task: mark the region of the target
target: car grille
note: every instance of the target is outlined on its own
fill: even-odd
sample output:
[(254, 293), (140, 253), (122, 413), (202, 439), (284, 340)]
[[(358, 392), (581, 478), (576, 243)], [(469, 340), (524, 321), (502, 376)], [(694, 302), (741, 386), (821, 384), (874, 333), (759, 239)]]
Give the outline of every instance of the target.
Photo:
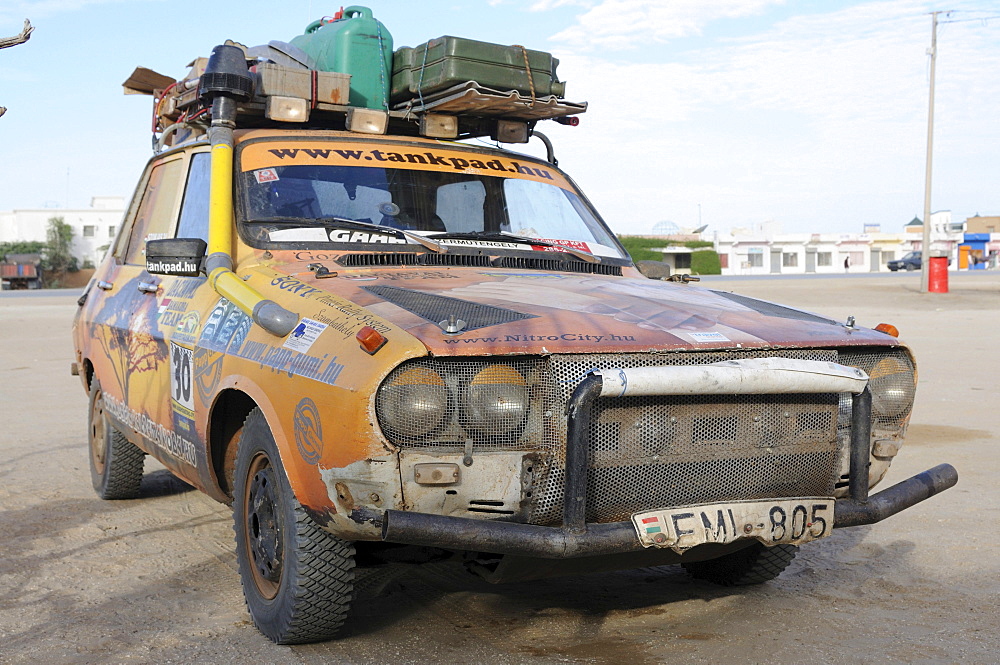
[[(626, 520), (635, 512), (670, 506), (747, 499), (831, 495), (840, 473), (844, 441), (837, 435), (838, 395), (671, 396), (604, 398), (595, 403), (590, 429), (586, 520), (599, 523)], [(562, 407), (581, 378), (594, 368), (708, 364), (728, 360), (773, 356), (811, 360), (836, 361), (836, 352), (823, 350), (775, 352), (703, 353), (554, 356), (549, 360), (552, 375), (560, 390)], [(562, 455), (554, 455), (540, 472), (528, 522), (552, 525), (561, 521), (565, 470)], [(565, 447), (566, 415), (557, 425), (563, 433), (561, 444)]]
[[(589, 435), (586, 520), (595, 523), (623, 521), (638, 512), (677, 505), (802, 496), (831, 496), (846, 479), (851, 414), (849, 394), (780, 394), (776, 395), (669, 396), (602, 398), (594, 404)], [(696, 365), (753, 358), (774, 357), (837, 362), (870, 371), (877, 362), (890, 354), (912, 368), (905, 352), (899, 349), (844, 350), (808, 349), (616, 354), (585, 354), (496, 360), (516, 368), (530, 383), (531, 410), (522, 428), (511, 439), (468, 435), (457, 420), (428, 439), (417, 441), (393, 440), (399, 447), (431, 449), (501, 450), (531, 450), (539, 453), (533, 462), (531, 483), (516, 519), (539, 525), (561, 524), (565, 480), (566, 404), (577, 385), (591, 370), (672, 365)], [(483, 366), (482, 359), (425, 359), (409, 362), (435, 368), (459, 386)], [(876, 432), (899, 432), (906, 419), (905, 415), (889, 423), (873, 418)]]

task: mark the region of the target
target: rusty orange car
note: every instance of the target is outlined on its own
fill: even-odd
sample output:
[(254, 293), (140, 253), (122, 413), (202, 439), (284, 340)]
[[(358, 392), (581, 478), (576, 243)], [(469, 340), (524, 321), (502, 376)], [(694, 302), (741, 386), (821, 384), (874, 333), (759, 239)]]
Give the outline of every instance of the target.
[(494, 582), (676, 563), (698, 578), (728, 585), (761, 583), (779, 575), (803, 545), (844, 527), (875, 523), (956, 484), (957, 472), (946, 463), (870, 496), (903, 443), (917, 385), (914, 356), (889, 325), (874, 329), (676, 279), (646, 278), (572, 179), (550, 160), (460, 139), (504, 128), (502, 136), (531, 138), (536, 120), (481, 116), (446, 139), (433, 134), (448, 122), (422, 123), (377, 109), (333, 108), (325, 125), (294, 123), (266, 122), (244, 54), (217, 46), (199, 83), (199, 112), (146, 165), (116, 241), (81, 298), (73, 329), (76, 369), (89, 399), (89, 455), (94, 488), (102, 499), (140, 498), (144, 456), (153, 456), (183, 480), (233, 509), (240, 577), (252, 621), (278, 644), (326, 640), (338, 634), (350, 607), (355, 554), (406, 545), (461, 552), (472, 571)]

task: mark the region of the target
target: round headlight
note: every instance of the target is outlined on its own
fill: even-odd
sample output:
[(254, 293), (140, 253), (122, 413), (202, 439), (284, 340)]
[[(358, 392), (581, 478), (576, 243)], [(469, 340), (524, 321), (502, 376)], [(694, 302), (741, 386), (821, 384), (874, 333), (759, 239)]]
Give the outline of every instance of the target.
[(875, 414), (885, 418), (897, 418), (906, 415), (912, 407), (915, 395), (914, 371), (903, 358), (888, 356), (877, 362), (869, 373), (870, 380), (869, 385), (872, 395), (872, 407)]
[(414, 366), (397, 373), (385, 382), (380, 389), (376, 409), (380, 424), (390, 437), (415, 438), (429, 434), (439, 427), (448, 411), (448, 392), (444, 379), (434, 370), (421, 366)]
[(465, 393), (463, 416), (463, 424), (468, 428), (482, 435), (491, 436), (507, 434), (521, 425), (528, 410), (528, 392), (525, 380), (517, 370), (507, 365), (491, 365), (479, 371), (468, 384)]

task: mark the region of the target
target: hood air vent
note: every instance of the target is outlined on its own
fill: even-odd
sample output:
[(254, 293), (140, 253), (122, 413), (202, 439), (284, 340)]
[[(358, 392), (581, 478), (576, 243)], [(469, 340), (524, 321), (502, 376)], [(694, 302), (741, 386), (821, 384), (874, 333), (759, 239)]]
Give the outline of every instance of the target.
[(336, 260), (339, 265), (347, 267), (404, 266), (444, 266), (467, 267), (492, 267), (491, 260), (489, 256), (446, 253), (442, 254), (390, 253), (366, 253), (364, 254), (348, 254), (340, 255)]
[(536, 270), (557, 271), (622, 276), (621, 266), (600, 264), (554, 258), (505, 257), (493, 258), (483, 255), (449, 253), (441, 254), (422, 254), (399, 252), (392, 253), (369, 253), (345, 254), (338, 256), (336, 260), (339, 265), (349, 268), (389, 266), (438, 266), (504, 268), (523, 270)]
[(537, 317), (533, 315), (455, 298), (437, 295), (397, 287), (376, 285), (363, 287), (367, 291), (410, 312), (435, 324), (453, 317), (466, 323), (462, 332)]
[(492, 266), (498, 268), (509, 268), (521, 270), (539, 270), (571, 272), (621, 276), (623, 271), (620, 266), (571, 260), (565, 260), (553, 258), (545, 258), (510, 256), (503, 256), (492, 261)]

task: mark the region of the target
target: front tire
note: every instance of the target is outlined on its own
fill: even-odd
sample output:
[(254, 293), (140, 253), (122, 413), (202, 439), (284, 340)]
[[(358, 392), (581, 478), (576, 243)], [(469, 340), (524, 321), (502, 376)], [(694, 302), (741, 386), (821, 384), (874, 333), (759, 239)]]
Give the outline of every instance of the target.
[(799, 548), (792, 545), (776, 545), (768, 548), (761, 543), (756, 542), (750, 546), (715, 559), (681, 564), (693, 578), (724, 586), (742, 586), (758, 584), (772, 580), (779, 576), (795, 557)]
[(328, 640), (335, 636), (346, 620), (353, 592), (354, 547), (317, 527), (295, 498), (284, 471), (272, 433), (260, 410), (255, 408), (246, 419), (237, 449), (234, 485), (234, 524), (239, 571), (246, 601), (253, 622), (264, 635), (278, 644), (294, 644)]
[(125, 438), (111, 423), (105, 409), (103, 394), (99, 381), (94, 377), (91, 385), (89, 401), (89, 417), (88, 422), (90, 467), (93, 486), (99, 497), (106, 500), (133, 499), (138, 497), (143, 471), (145, 453)]

